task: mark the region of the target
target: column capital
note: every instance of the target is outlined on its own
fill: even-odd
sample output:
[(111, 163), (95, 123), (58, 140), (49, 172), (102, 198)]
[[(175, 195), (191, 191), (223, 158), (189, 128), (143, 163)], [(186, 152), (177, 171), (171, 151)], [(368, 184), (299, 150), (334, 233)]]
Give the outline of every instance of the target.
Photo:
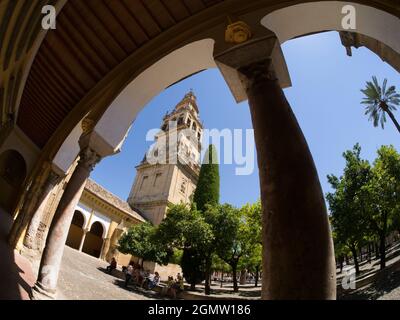
[(247, 82), (248, 78), (252, 79), (256, 76), (270, 77), (275, 77), (282, 88), (290, 87), (291, 83), (289, 73), (286, 64), (278, 39), (273, 35), (254, 39), (235, 46), (215, 56), (215, 61), (237, 102), (241, 102), (247, 100)]
[(88, 147), (84, 147), (80, 152), (79, 154), (80, 158), (77, 164), (86, 168), (90, 171), (92, 171), (97, 163), (101, 160), (102, 157), (95, 151), (92, 148)]
[(246, 89), (246, 90), (251, 86), (258, 83), (265, 81), (278, 81), (278, 78), (273, 66), (272, 60), (269, 58), (255, 62), (251, 63), (238, 69), (238, 71), (241, 75), (242, 81)]

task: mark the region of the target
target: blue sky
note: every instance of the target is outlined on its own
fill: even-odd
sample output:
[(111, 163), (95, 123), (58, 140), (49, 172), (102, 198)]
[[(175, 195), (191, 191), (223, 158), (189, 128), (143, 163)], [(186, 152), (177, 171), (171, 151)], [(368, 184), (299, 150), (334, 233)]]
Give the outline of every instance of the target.
[[(374, 74), (381, 81), (386, 77), (389, 83), (400, 87), (399, 75), (395, 70), (366, 48), (353, 49), (353, 57), (348, 57), (340, 42), (339, 35), (334, 31), (291, 40), (283, 45), (283, 50), (292, 80), (292, 87), (285, 90), (286, 96), (295, 114), (307, 140), (316, 165), (324, 193), (331, 191), (326, 176), (332, 173), (340, 175), (345, 164), (341, 154), (358, 142), (361, 144), (363, 157), (371, 161), (375, 158), (376, 150), (383, 144), (392, 144), (399, 150), (400, 136), (389, 119), (384, 130), (374, 127), (364, 114), (364, 110), (360, 103), (362, 96), (360, 90)], [(200, 115), (205, 127), (221, 129), (227, 128), (244, 129), (252, 129), (249, 108), (247, 102), (236, 104), (225, 82), (217, 69), (212, 69), (193, 76), (167, 89), (149, 103), (138, 116), (120, 153), (104, 159), (96, 167), (91, 176), (96, 181), (124, 200), (128, 197), (135, 175), (135, 166), (140, 162), (151, 143), (145, 140), (147, 130), (160, 127), (162, 116), (174, 107), (192, 87), (195, 92), (200, 110)], [(236, 165), (220, 165), (221, 188), (221, 202), (226, 202), (237, 206), (256, 201), (259, 197), (259, 186), (257, 164), (253, 174), (245, 176), (235, 176)]]

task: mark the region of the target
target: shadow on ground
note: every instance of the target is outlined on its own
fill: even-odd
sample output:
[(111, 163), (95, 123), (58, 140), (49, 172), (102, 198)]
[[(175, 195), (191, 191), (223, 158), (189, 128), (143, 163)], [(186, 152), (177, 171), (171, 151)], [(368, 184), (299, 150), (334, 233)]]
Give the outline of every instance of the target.
[(12, 225), (12, 217), (2, 209), (0, 209), (0, 254), (1, 258), (0, 263), (0, 272), (1, 276), (0, 283), (0, 300), (16, 300), (29, 299), (29, 295), (32, 283), (30, 284), (25, 280), (29, 278), (31, 283), (33, 280), (33, 274), (26, 274), (23, 269), (27, 262), (17, 255), (7, 242), (7, 237)]
[(152, 299), (165, 300), (167, 300), (167, 298), (162, 296), (158, 293), (154, 291), (150, 290), (147, 290), (140, 287), (134, 285), (130, 283), (127, 288), (125, 285), (125, 281), (120, 279), (115, 279), (114, 282), (115, 285), (125, 290), (139, 294)]
[(398, 271), (392, 273), (388, 275), (386, 279), (381, 279), (370, 285), (347, 294), (338, 297), (339, 300), (375, 300), (379, 298), (387, 293), (400, 286), (400, 272)]

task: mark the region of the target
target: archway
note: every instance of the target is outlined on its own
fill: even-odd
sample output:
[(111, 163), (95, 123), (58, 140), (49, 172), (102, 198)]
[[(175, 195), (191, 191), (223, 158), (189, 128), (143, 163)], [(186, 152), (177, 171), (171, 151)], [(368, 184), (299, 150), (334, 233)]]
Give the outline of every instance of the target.
[(66, 242), (66, 246), (67, 245), (75, 249), (79, 249), (82, 239), (84, 232), (85, 222), (85, 218), (83, 214), (80, 211), (76, 210), (74, 214), (68, 234)]
[(0, 206), (9, 212), (11, 212), (15, 206), (23, 183), (26, 177), (27, 172), (27, 168), (26, 163), (22, 155), (18, 152), (14, 150), (7, 150), (0, 155)]
[[(112, 114), (113, 108), (109, 108), (108, 102), (107, 104), (108, 109), (101, 109), (101, 111), (105, 111), (102, 119), (105, 119), (107, 125), (103, 127), (102, 120), (97, 123), (94, 133), (98, 134), (97, 138), (97, 143), (101, 144), (104, 149), (118, 149), (122, 143), (121, 139), (125, 136), (124, 126), (121, 126), (121, 120), (126, 120), (130, 126), (131, 120), (134, 116), (133, 114), (131, 118), (125, 117), (126, 115), (124, 108), (119, 108), (119, 114)], [(119, 92), (127, 83), (126, 79), (122, 79), (125, 81), (120, 80), (118, 81), (115, 80), (115, 90)], [(108, 130), (110, 126), (114, 126), (116, 128), (121, 128), (121, 132), (111, 132)], [(37, 139), (41, 145), (44, 145), (48, 139), (44, 139), (48, 137), (41, 137)], [(123, 99), (120, 97), (124, 95), (122, 93), (118, 100), (117, 99), (113, 100), (118, 102), (123, 103)], [(81, 104), (73, 104), (80, 107), (75, 109), (81, 109)], [(104, 128), (105, 136), (101, 135), (103, 132), (102, 128)], [(157, 61), (160, 61), (159, 57), (157, 57)], [(115, 96), (115, 92), (113, 92), (113, 96)], [(122, 124), (126, 125), (123, 121)], [(102, 81), (105, 83), (108, 81)], [(140, 95), (143, 92), (139, 92)], [(132, 114), (128, 114), (129, 117)], [(120, 134), (123, 137), (119, 137)], [(136, 79), (140, 77), (138, 76)], [(108, 87), (112, 87), (111, 85)], [(90, 231), (89, 237), (91, 233)], [(96, 81), (93, 82), (97, 83)]]
[(92, 224), (92, 225), (89, 232), (86, 235), (85, 241), (84, 242), (82, 251), (97, 258), (101, 257), (100, 256), (103, 243), (103, 238), (104, 228), (102, 224), (97, 221)]

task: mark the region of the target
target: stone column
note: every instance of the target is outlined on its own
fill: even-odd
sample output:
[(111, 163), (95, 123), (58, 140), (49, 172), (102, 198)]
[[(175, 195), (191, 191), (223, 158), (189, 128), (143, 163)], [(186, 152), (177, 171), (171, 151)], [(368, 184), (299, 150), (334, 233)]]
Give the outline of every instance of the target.
[(44, 162), (40, 168), (41, 172), (37, 174), (26, 191), (26, 195), (23, 201), (22, 206), (19, 211), (11, 229), (8, 236), (8, 242), (11, 247), (21, 249), (24, 241), (24, 233), (32, 217), (32, 214), (37, 206), (37, 196), (42, 194), (43, 186), (42, 176), (48, 172), (50, 164), (48, 162)]
[(261, 41), (257, 44), (252, 43), (251, 50), (246, 45), (238, 47), (239, 53), (233, 49), (224, 57), (220, 57), (225, 64), (234, 61), (234, 65), (239, 73), (248, 98), (254, 130), (261, 192), (263, 235), (263, 272), (262, 299), (336, 299), (336, 275), (333, 246), (325, 202), (315, 166), (306, 141), (282, 89), (269, 55), (264, 43)]
[(39, 249), (38, 244), (36, 240), (38, 229), (43, 218), (44, 213), (47, 203), (48, 197), (55, 186), (57, 185), (61, 178), (61, 176), (52, 171), (51, 171), (43, 187), (40, 192), (39, 197), (34, 210), (34, 214), (30, 222), (24, 238), (24, 244), (27, 248), (32, 249)]
[(108, 231), (107, 236), (104, 247), (102, 260), (103, 259), (109, 262), (110, 262), (113, 256), (113, 246), (114, 234), (116, 233), (116, 229), (118, 226), (118, 222), (114, 221), (111, 221)]
[(79, 247), (78, 251), (79, 250), (81, 252), (82, 252), (83, 246), (85, 241), (86, 235), (88, 231), (87, 229), (83, 229), (83, 233)]
[(85, 183), (96, 163), (100, 162), (100, 156), (89, 147), (85, 147), (80, 154), (80, 159), (76, 168), (69, 181), (58, 206), (50, 227), (40, 265), (38, 279), (32, 291), (32, 299), (54, 299), (55, 297), (59, 271), (65, 244), (69, 229), (76, 206), (78, 203), (84, 189)]
[(107, 238), (106, 240), (106, 238), (102, 238), (102, 244), (100, 253), (99, 258), (99, 259), (103, 259), (104, 254), (105, 250), (105, 246)]

